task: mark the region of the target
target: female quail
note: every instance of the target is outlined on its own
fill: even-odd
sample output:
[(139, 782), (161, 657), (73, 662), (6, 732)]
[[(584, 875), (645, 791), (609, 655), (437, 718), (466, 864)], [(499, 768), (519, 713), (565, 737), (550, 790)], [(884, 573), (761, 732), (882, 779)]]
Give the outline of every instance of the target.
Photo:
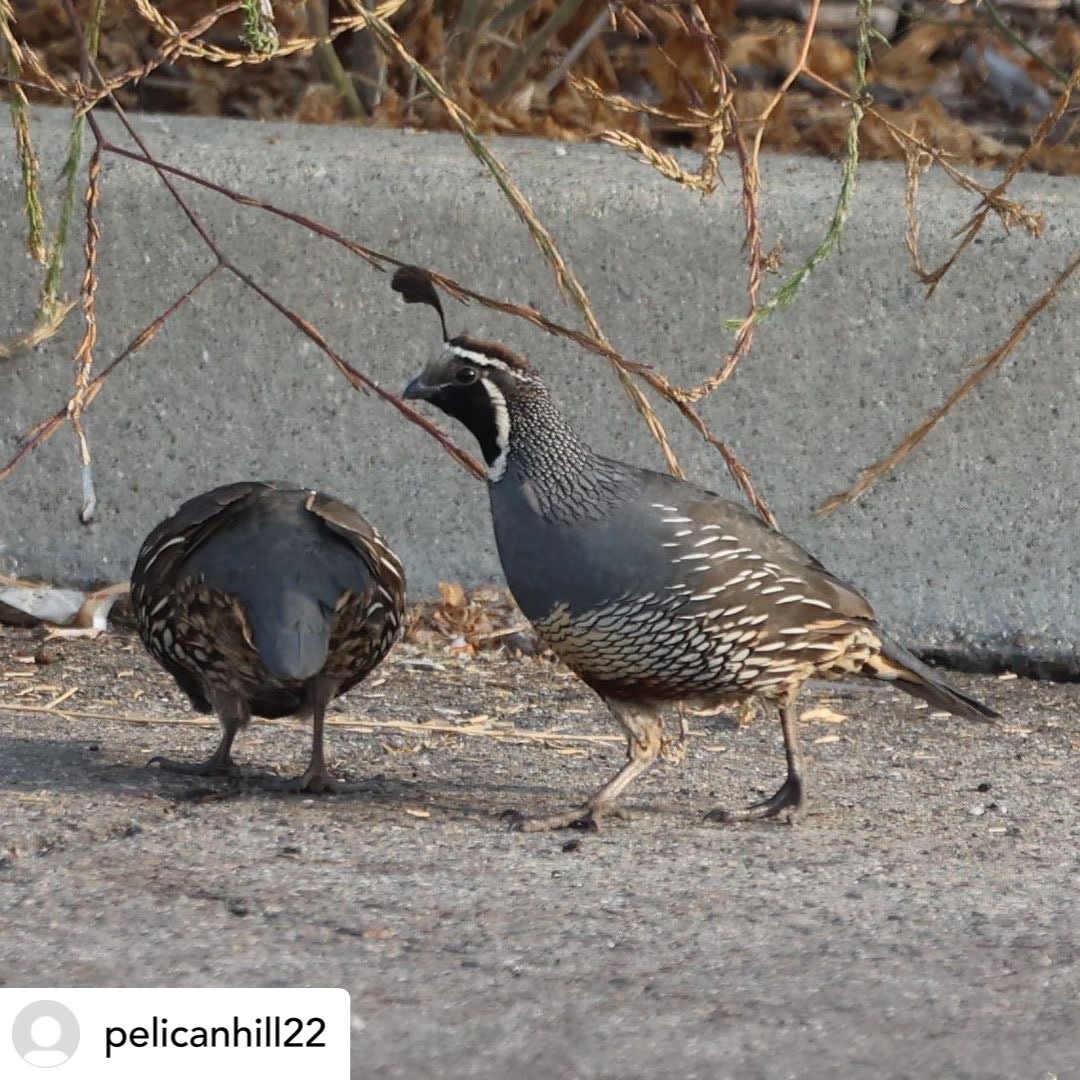
[(289, 787), (323, 793), (337, 788), (323, 760), (323, 727), (327, 703), (359, 682), (381, 661), (396, 638), (402, 619), (405, 584), (402, 566), (380, 535), (352, 508), (324, 494), (273, 483), (243, 482), (219, 487), (189, 501), (151, 532), (141, 548), (132, 576), (132, 599), (140, 635), (148, 650), (175, 679), (198, 712), (215, 712), (224, 730), (219, 745), (208, 761), (193, 764), (154, 758), (165, 769), (199, 776), (233, 772), (232, 741), (252, 715), (273, 718), (304, 712), (313, 715), (313, 746), (308, 769)]
[[(739, 506), (693, 484), (598, 455), (582, 442), (561, 414), (532, 365), (502, 346), (458, 336), (409, 384), (404, 396), (427, 400), (466, 425), (478, 441), (487, 466), (494, 531), (506, 579), (520, 607), (555, 653), (602, 697), (628, 737), (628, 763), (578, 809), (549, 818), (518, 818), (518, 826), (530, 831), (596, 823), (623, 790), (668, 748), (658, 710), (665, 702), (713, 703), (759, 695), (778, 703), (787, 757), (787, 779), (774, 795), (743, 810), (712, 810), (712, 820), (739, 821), (786, 814), (791, 821), (805, 804), (805, 772), (798, 743), (794, 702), (806, 679), (855, 674), (882, 680), (966, 719), (995, 717), (994, 711), (944, 684), (934, 672), (882, 632), (867, 601), (852, 587), (829, 573), (813, 556)], [(394, 284), (407, 301), (441, 306), (430, 279), (414, 268), (399, 271)]]

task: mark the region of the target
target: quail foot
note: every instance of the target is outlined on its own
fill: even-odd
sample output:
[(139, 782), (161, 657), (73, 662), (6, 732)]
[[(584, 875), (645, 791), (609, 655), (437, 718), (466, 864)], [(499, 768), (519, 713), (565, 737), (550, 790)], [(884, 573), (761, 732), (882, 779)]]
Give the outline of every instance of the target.
[[(523, 830), (595, 825), (624, 790), (669, 748), (660, 710), (668, 704), (738, 702), (756, 694), (778, 705), (787, 759), (787, 778), (773, 795), (742, 810), (713, 809), (710, 819), (730, 822), (784, 816), (793, 821), (806, 804), (806, 771), (799, 745), (795, 700), (805, 680), (853, 675), (882, 680), (963, 718), (989, 719), (996, 713), (953, 688), (881, 629), (868, 602), (809, 553), (741, 507), (695, 484), (596, 454), (571, 428), (531, 363), (503, 346), (462, 336), (452, 338), (406, 389), (406, 397), (426, 400), (464, 424), (476, 438), (485, 461), (495, 538), (506, 579), (519, 606), (554, 652), (603, 699), (628, 738), (628, 763), (580, 807), (552, 817), (514, 819)], [(441, 306), (429, 276), (413, 267), (397, 273), (394, 284), (407, 301)]]
[(328, 702), (360, 682), (383, 658), (395, 640), (402, 620), (405, 583), (402, 565), (378, 533), (354, 509), (322, 493), (274, 483), (241, 482), (214, 489), (191, 500), (151, 532), (141, 548), (132, 576), (132, 599), (139, 633), (148, 650), (174, 678), (197, 711), (216, 714), (223, 730), (219, 746), (206, 762), (186, 763), (159, 757), (151, 761), (168, 770), (193, 775), (228, 775), (236, 770), (230, 753), (237, 733), (254, 716), (273, 718), (297, 714), (312, 716), (313, 740), (310, 762), (303, 775), (278, 786), (317, 793), (339, 790), (324, 761), (323, 732)]

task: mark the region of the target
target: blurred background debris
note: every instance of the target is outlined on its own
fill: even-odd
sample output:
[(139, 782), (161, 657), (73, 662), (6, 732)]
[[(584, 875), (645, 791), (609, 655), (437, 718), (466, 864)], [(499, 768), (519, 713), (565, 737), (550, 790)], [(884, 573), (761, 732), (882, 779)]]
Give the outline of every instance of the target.
[(94, 636), (107, 628), (110, 613), (119, 600), (126, 600), (129, 590), (128, 582), (114, 584), (90, 591), (57, 587), (46, 583), (19, 579), (0, 574), (0, 624), (19, 626), (32, 626), (45, 625), (56, 630), (63, 629), (68, 633), (57, 636), (68, 636), (73, 632), (79, 632), (80, 636)]
[[(553, 655), (540, 645), (530, 624), (524, 619), (507, 590), (487, 586), (468, 591), (458, 583), (439, 584), (439, 597), (413, 605), (408, 609), (403, 634), (405, 642), (431, 650), (442, 648), (455, 655), (464, 656), (499, 650), (513, 656)], [(44, 628), (49, 636), (94, 636), (111, 627), (131, 629), (134, 625), (129, 602), (129, 583), (122, 582), (90, 590), (60, 587), (43, 582), (20, 579), (0, 574), (0, 625)]]
[[(793, 67), (815, 4), (793, 0), (644, 0), (604, 3), (581, 0), (408, 0), (389, 19), (409, 54), (435, 75), (482, 132), (584, 140), (620, 130), (655, 148), (704, 145), (710, 135), (701, 120), (720, 94), (709, 52), (713, 44), (736, 81), (729, 88), (738, 117), (755, 118)], [(1002, 164), (1025, 145), (1080, 61), (1080, 23), (1073, 0), (898, 0), (871, 5), (873, 37), (866, 87), (879, 115), (969, 165)], [(205, 58), (180, 56), (118, 90), (124, 107), (149, 111), (432, 129), (452, 126), (443, 107), (406, 64), (389, 57), (357, 18), (358, 0), (262, 0), (261, 35), (254, 44), (244, 5), (218, 19), (199, 39), (210, 50)], [(763, 141), (768, 149), (833, 155), (843, 152), (850, 104), (826, 84), (848, 93), (855, 84), (859, 5), (827, 0), (817, 10), (806, 75), (800, 75), (771, 116)], [(162, 17), (184, 30), (225, 5), (214, 0), (160, 0), (157, 23), (146, 16), (147, 0), (104, 0), (99, 64), (107, 76), (133, 70), (153, 58), (163, 44)], [(16, 35), (54, 77), (70, 85), (80, 58), (61, 0), (11, 0)], [(1073, 108), (1029, 164), (1059, 174), (1080, 172), (1080, 124)], [(863, 157), (903, 159), (904, 151), (883, 120), (868, 114), (859, 135)], [(268, 45), (272, 29), (281, 51), (267, 62), (224, 61), (213, 49), (244, 55)], [(77, 0), (84, 19), (97, 0)]]
[(523, 617), (507, 590), (488, 587), (467, 591), (459, 583), (439, 583), (439, 599), (415, 605), (407, 613), (404, 636), (407, 643), (431, 647), (441, 644), (451, 651), (461, 655), (472, 655), (478, 652), (500, 649), (514, 655), (534, 656), (546, 651), (538, 642), (532, 627)]

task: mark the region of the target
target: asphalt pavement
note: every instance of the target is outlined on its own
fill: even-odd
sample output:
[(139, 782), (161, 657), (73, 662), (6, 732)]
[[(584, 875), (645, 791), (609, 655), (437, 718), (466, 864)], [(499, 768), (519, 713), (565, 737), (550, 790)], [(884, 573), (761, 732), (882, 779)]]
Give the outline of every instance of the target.
[(371, 684), (343, 698), (328, 735), (332, 767), (365, 789), (343, 797), (295, 797), (265, 790), (261, 775), (299, 773), (309, 746), (301, 725), (258, 723), (237, 742), (243, 781), (194, 781), (145, 767), (153, 753), (195, 757), (212, 747), (215, 729), (199, 725), (130, 637), (61, 642), (35, 666), (36, 631), (0, 633), (0, 979), (5, 985), (342, 985), (352, 993), (354, 1076), (416, 1080), (425, 1077), (549, 1080), (899, 1078), (1058, 1080), (1080, 1076), (1080, 797), (1080, 686), (957, 675), (958, 685), (998, 708), (1006, 719), (993, 727), (940, 716), (885, 687), (815, 686), (803, 702), (803, 737), (812, 759), (813, 809), (802, 824), (706, 825), (704, 811), (771, 791), (783, 775), (778, 723), (764, 713), (742, 728), (729, 717), (694, 717), (687, 761), (656, 769), (627, 794), (637, 819), (593, 833), (508, 833), (498, 814), (510, 807), (555, 811), (612, 772), (622, 752), (601, 706), (569, 675), (547, 662), (397, 651)]

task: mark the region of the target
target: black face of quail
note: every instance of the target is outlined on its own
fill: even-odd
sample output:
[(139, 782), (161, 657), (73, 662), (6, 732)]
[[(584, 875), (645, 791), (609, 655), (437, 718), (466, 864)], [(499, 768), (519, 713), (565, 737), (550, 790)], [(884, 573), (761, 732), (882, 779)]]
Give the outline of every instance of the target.
[(498, 459), (502, 450), (496, 412), (493, 406), (494, 395), (501, 395), (488, 372), (481, 376), (481, 369), (467, 358), (452, 352), (449, 347), (408, 385), (404, 394), (406, 398), (426, 400), (466, 426), (476, 437), (485, 460), (489, 466)]
[(504, 465), (510, 439), (508, 398), (520, 392), (521, 382), (534, 374), (520, 357), (494, 343), (484, 342), (465, 337), (457, 337), (447, 342), (443, 349), (408, 386), (404, 392), (405, 398), (426, 400), (464, 425), (475, 436), (488, 468), (497, 472)]

